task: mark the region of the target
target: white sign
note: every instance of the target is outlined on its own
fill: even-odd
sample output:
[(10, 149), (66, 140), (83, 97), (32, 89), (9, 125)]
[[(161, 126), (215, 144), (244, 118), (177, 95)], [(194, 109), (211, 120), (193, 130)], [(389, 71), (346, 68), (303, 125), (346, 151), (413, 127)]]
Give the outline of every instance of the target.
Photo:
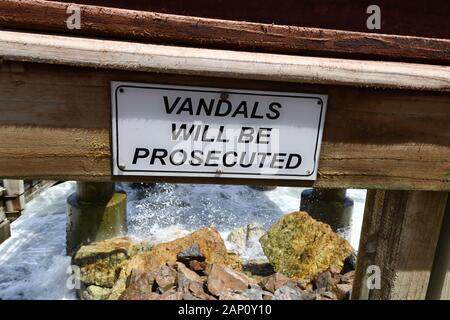
[(112, 82), (113, 174), (121, 176), (153, 176), (208, 177), (316, 180), (317, 170), (327, 100), (326, 95), (216, 88), (118, 82)]

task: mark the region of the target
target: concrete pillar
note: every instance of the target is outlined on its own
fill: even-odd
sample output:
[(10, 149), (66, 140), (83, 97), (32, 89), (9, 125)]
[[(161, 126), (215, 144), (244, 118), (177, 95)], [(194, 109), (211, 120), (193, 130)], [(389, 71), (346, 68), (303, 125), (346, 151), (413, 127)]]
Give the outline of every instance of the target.
[(316, 189), (307, 189), (302, 192), (300, 210), (308, 212), (315, 220), (324, 222), (330, 225), (334, 231), (336, 231), (341, 228), (345, 228), (350, 226), (353, 207), (353, 202), (350, 198), (346, 197), (346, 189)]
[(67, 200), (68, 207), (67, 228), (67, 240), (66, 249), (68, 255), (72, 255), (80, 246), (91, 242), (105, 240), (117, 236), (125, 234), (127, 230), (126, 217), (126, 193), (116, 192), (114, 183), (96, 182), (77, 182), (77, 192), (69, 196)]

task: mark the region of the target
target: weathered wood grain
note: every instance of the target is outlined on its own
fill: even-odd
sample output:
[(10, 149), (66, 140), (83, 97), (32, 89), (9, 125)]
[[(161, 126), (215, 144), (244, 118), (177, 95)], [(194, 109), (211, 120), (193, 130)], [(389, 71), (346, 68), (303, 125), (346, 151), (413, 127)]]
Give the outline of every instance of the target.
[(10, 226), (10, 224), (8, 220), (2, 220), (4, 221), (0, 221), (0, 244), (10, 237), (11, 233)]
[(3, 203), (3, 200), (0, 199), (0, 222), (4, 222), (2, 221), (6, 219), (5, 210)]
[[(206, 0), (187, 1), (183, 0), (132, 0), (122, 1), (100, 0), (77, 0), (75, 3), (144, 11), (169, 13), (187, 16), (205, 17), (231, 20), (261, 22), (261, 23), (346, 30), (364, 32), (369, 32), (366, 25), (367, 16), (366, 11), (368, 6), (373, 3), (369, 0), (356, 1), (352, 0), (285, 0), (281, 2), (276, 0), (252, 1), (228, 0), (226, 2)], [(382, 9), (382, 30), (369, 30), (375, 33), (401, 34), (405, 35), (449, 39), (450, 34), (448, 29), (450, 25), (446, 15), (450, 10), (450, 4), (445, 0), (435, 0), (431, 2), (426, 0), (395, 0), (377, 0), (376, 4)], [(72, 0), (58, 0), (58, 2), (72, 3)]]
[(2, 0), (0, 4), (0, 27), (57, 32), (72, 35), (82, 35), (108, 37), (158, 43), (202, 47), (304, 55), (391, 60), (398, 61), (413, 61), (442, 64), (450, 64), (450, 40), (343, 31), (234, 21), (203, 18), (85, 5), (79, 5), (81, 12), (81, 29), (68, 30), (66, 23), (68, 16), (66, 9), (71, 4), (50, 1), (34, 0)]
[(198, 76), (220, 77), (237, 79), (281, 81), (304, 83), (327, 84), (388, 88), (442, 91), (450, 91), (450, 66), (440, 66), (406, 63), (339, 59), (281, 55), (277, 54), (257, 53), (169, 46), (105, 40), (5, 31), (0, 31), (0, 58), (8, 60), (91, 67), (109, 69), (128, 70)]
[[(194, 77), (69, 67), (27, 63), (23, 64), (5, 62), (0, 69), (0, 134), (2, 138), (0, 146), (0, 176), (60, 180), (72, 179), (106, 181), (111, 180), (111, 163), (110, 132), (111, 125), (110, 102), (110, 80), (154, 83), (183, 84), (234, 88), (328, 94), (329, 98), (319, 169), (319, 177), (313, 186), (334, 188), (341, 187), (360, 187), (386, 189), (450, 190), (450, 98), (448, 93), (410, 91), (406, 90), (380, 90), (339, 86), (321, 86), (292, 83)], [(279, 181), (243, 180), (239, 183), (258, 184), (303, 185), (295, 181)], [(181, 180), (187, 182), (238, 183), (232, 179), (206, 179), (194, 178)], [(147, 181), (181, 181), (173, 178), (147, 178)]]
[[(393, 299), (397, 300), (412, 299), (425, 299), (429, 282), (435, 252), (441, 228), (448, 192), (399, 191), (369, 190), (366, 200), (366, 206), (358, 254), (356, 275), (352, 295), (353, 299), (371, 299), (380, 300)], [(367, 274), (368, 266), (379, 266), (381, 273), (381, 287), (369, 289), (367, 285), (367, 279), (372, 273)]]
[(444, 217), (434, 259), (429, 285), (426, 298), (429, 300), (450, 300), (450, 224), (450, 198), (449, 196), (447, 203)]

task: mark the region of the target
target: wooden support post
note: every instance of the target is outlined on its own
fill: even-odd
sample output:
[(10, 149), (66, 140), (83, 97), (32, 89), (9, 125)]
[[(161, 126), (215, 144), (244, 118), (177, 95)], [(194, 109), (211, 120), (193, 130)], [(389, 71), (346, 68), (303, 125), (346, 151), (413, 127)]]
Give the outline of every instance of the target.
[(6, 190), (2, 187), (0, 185), (0, 244), (10, 237), (10, 226), (9, 222), (6, 218), (6, 216), (3, 199), (4, 193), (6, 193)]
[(21, 213), (25, 208), (24, 183), (23, 180), (3, 179), (3, 185), (6, 190), (4, 197), (4, 200), (6, 208), (6, 215), (10, 221), (13, 221), (19, 217)]
[(426, 298), (432, 300), (450, 300), (450, 197), (449, 197), (442, 226), (438, 243), (436, 250), (431, 276)]
[[(425, 299), (435, 252), (445, 208), (448, 194), (444, 192), (369, 190), (367, 197), (358, 255), (357, 267), (353, 289), (352, 299)], [(380, 273), (379, 289), (369, 288), (367, 284), (368, 279), (375, 285), (377, 280), (373, 281), (376, 275), (377, 266)]]
[(4, 187), (0, 186), (0, 222), (1, 222), (6, 219), (6, 213), (5, 206), (3, 198), (5, 191)]

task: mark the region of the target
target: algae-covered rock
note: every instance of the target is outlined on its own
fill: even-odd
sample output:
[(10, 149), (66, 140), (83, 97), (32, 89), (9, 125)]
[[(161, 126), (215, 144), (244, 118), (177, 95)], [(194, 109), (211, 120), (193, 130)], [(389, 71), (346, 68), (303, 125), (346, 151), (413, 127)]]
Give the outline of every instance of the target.
[(111, 293), (111, 289), (94, 285), (89, 285), (84, 292), (84, 294), (83, 298), (89, 300), (107, 300)]
[(269, 231), (259, 240), (261, 244), (265, 254), (276, 271), (295, 279), (299, 280), (312, 278), (317, 274), (333, 266), (341, 269), (343, 265), (343, 260), (351, 254), (353, 250), (349, 243), (334, 232), (329, 225), (317, 221), (313, 219), (305, 212), (293, 212), (283, 217), (273, 225)]
[(80, 267), (80, 273), (81, 281), (87, 285), (93, 285), (112, 288), (118, 277), (119, 270), (123, 263), (139, 251), (140, 245), (135, 244), (125, 237), (119, 237), (111, 239), (97, 242), (81, 247), (74, 256), (74, 263)]

